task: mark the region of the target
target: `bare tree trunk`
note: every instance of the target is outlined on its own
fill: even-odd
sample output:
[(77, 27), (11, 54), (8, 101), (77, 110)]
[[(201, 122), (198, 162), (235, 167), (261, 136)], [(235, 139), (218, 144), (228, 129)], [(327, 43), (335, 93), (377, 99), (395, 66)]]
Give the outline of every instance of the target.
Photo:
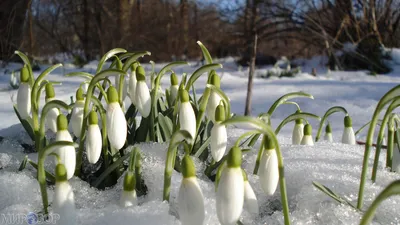
[(245, 110), (245, 115), (250, 115), (251, 113), (251, 101), (253, 84), (253, 80), (255, 68), (255, 64), (257, 48), (257, 35), (258, 34), (254, 33), (253, 40), (252, 52), (250, 61), (250, 65), (248, 81), (247, 92)]
[(188, 10), (188, 4), (187, 0), (181, 0), (181, 17), (183, 29), (182, 30), (183, 51), (183, 55), (186, 59), (188, 52), (188, 31), (189, 27)]
[(370, 0), (370, 4), (369, 8), (370, 8), (371, 23), (371, 27), (373, 32), (377, 37), (380, 43), (382, 43), (382, 41), (380, 33), (377, 26), (376, 13), (375, 2), (376, 4), (375, 0)]

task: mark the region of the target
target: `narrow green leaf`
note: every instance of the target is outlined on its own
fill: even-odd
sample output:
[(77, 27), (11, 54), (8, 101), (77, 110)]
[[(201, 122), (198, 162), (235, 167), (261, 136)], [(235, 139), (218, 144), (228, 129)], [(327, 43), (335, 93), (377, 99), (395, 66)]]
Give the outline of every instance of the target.
[(138, 58), (143, 57), (146, 55), (151, 55), (151, 52), (145, 51), (140, 51), (142, 52), (137, 52), (135, 53), (127, 59), (123, 66), (122, 70), (126, 72), (130, 69), (131, 65), (136, 61), (137, 61)]
[(93, 186), (97, 188), (98, 188), (105, 178), (107, 178), (114, 170), (118, 168), (122, 165), (124, 161), (130, 157), (130, 154), (127, 154), (119, 158), (104, 171), (93, 183)]
[(212, 58), (209, 52), (206, 47), (201, 43), (203, 42), (197, 41), (197, 43), (200, 47), (202, 51), (204, 57), (207, 63), (208, 64), (212, 64), (213, 62)]
[(320, 122), (316, 137), (315, 138), (316, 143), (319, 139), (322, 132), (322, 129), (324, 125), (325, 121), (328, 117), (334, 113), (339, 112), (343, 112), (347, 117), (348, 113), (347, 111), (344, 107), (338, 106), (334, 106), (327, 110), (322, 119)]
[(121, 53), (125, 53), (127, 51), (124, 49), (120, 48), (117, 48), (113, 49), (108, 52), (103, 56), (99, 62), (98, 66), (96, 70), (96, 74), (100, 72), (101, 71), (103, 67), (105, 62), (114, 55)]
[[(13, 108), (14, 108), (14, 112), (15, 112), (20, 122), (24, 128), (25, 130), (28, 134), (32, 141), (35, 141), (35, 135), (33, 129), (32, 123), (29, 120), (21, 119), (20, 115), (16, 107), (16, 105), (14, 105)], [(30, 119), (29, 117), (28, 119)]]
[(293, 121), (297, 119), (302, 119), (307, 120), (307, 118), (313, 118), (318, 120), (322, 119), (318, 116), (310, 113), (303, 112), (299, 112), (301, 113), (295, 113), (290, 115), (283, 120), (278, 126), (275, 131), (276, 134), (278, 134), (281, 129), (288, 123)]
[(21, 171), (25, 169), (28, 161), (28, 155), (26, 155), (22, 161), (18, 170), (19, 171)]
[(190, 89), (193, 84), (194, 86), (195, 81), (203, 74), (208, 72), (212, 70), (215, 70), (223, 67), (222, 66), (221, 64), (208, 64), (206, 65), (205, 65), (196, 70), (190, 77), (186, 84), (185, 89), (189, 92)]
[(293, 92), (284, 95), (275, 101), (268, 111), (267, 113), (271, 116), (278, 106), (282, 104), (288, 100), (294, 98), (300, 97), (304, 97), (312, 99), (314, 99), (315, 98), (311, 95), (304, 92)]
[(158, 121), (165, 136), (165, 141), (169, 141), (172, 135), (172, 122), (169, 123), (165, 120), (171, 120), (167, 117), (164, 117), (160, 112), (158, 115)]

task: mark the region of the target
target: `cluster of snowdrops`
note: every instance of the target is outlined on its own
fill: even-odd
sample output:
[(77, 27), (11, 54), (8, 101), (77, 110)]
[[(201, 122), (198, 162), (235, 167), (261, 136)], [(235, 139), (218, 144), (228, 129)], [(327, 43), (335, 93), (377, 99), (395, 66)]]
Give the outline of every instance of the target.
[[(20, 82), (15, 110), (22, 124), (34, 142), (34, 148), (38, 155), (38, 161), (24, 160), (20, 169), (28, 162), (36, 168), (43, 202), (43, 213), (48, 214), (47, 182), (55, 183), (52, 211), (60, 215), (59, 224), (76, 224), (75, 215), (74, 193), (67, 180), (75, 176), (85, 179), (84, 164), (101, 164), (99, 176), (91, 186), (102, 187), (113, 185), (120, 176), (124, 176), (123, 189), (120, 196), (120, 207), (128, 207), (137, 205), (137, 196), (146, 194), (146, 186), (141, 174), (141, 153), (139, 148), (135, 147), (128, 153), (128, 147), (143, 142), (168, 142), (165, 165), (163, 199), (169, 201), (171, 180), (173, 169), (183, 174), (178, 196), (178, 214), (182, 224), (204, 224), (205, 210), (202, 191), (197, 181), (194, 157), (198, 158), (206, 164), (205, 175), (215, 182), (217, 215), (220, 223), (226, 225), (238, 223), (243, 209), (255, 214), (259, 213), (257, 198), (247, 178), (247, 172), (241, 168), (242, 153), (250, 150), (262, 137), (253, 173), (258, 175), (261, 187), (267, 197), (273, 195), (279, 184), (285, 225), (290, 224), (290, 217), (284, 172), (284, 164), (276, 136), (284, 125), (294, 123), (292, 141), (294, 145), (313, 145), (312, 128), (307, 120), (312, 119), (322, 120), (314, 141), (319, 141), (327, 117), (336, 112), (344, 112), (344, 129), (342, 139), (342, 143), (354, 145), (356, 141), (350, 117), (344, 107), (336, 106), (330, 108), (322, 118), (310, 113), (302, 112), (297, 104), (288, 100), (299, 97), (314, 98), (309, 94), (302, 92), (289, 93), (278, 99), (267, 112), (256, 117), (239, 116), (231, 114), (229, 99), (220, 88), (220, 77), (216, 71), (223, 66), (213, 62), (206, 48), (198, 42), (207, 63), (188, 76), (183, 74), (180, 82), (172, 68), (188, 64), (185, 62), (174, 62), (167, 65), (158, 72), (152, 71), (145, 71), (138, 60), (142, 56), (149, 55), (149, 52), (136, 52), (130, 53), (123, 49), (113, 49), (103, 56), (99, 63), (95, 74), (76, 72), (66, 75), (85, 79), (76, 91), (75, 100), (68, 104), (57, 99), (53, 86), (58, 83), (44, 79), (48, 74), (62, 65), (58, 64), (46, 69), (35, 79), (28, 59), (23, 53), (15, 51), (25, 63), (20, 73)], [(387, 165), (394, 171), (400, 171), (400, 154), (397, 147), (397, 116), (391, 113), (395, 107), (391, 105), (391, 110), (381, 122), (381, 129), (388, 123), (388, 150), (392, 146)], [(283, 104), (295, 104), (299, 110), (285, 118), (274, 131), (269, 119), (277, 107)], [(227, 125), (245, 125), (253, 128), (240, 136), (231, 149), (227, 149)], [(196, 96), (195, 81), (202, 75), (208, 75), (207, 84), (201, 97)], [(339, 202), (346, 203), (340, 196), (331, 194), (329, 188), (314, 182), (315, 186)], [(45, 170), (45, 160), (47, 156), (53, 157), (56, 165), (53, 173)], [(166, 74), (170, 74), (170, 87), (164, 91), (160, 87), (161, 78)], [(325, 140), (332, 142), (332, 132), (329, 123), (325, 127)], [(366, 224), (373, 218), (374, 208), (366, 213), (361, 223)], [(400, 102), (393, 93), (384, 101), (382, 107), (392, 101)], [(45, 105), (40, 107), (40, 95), (45, 91)], [(378, 148), (382, 147), (384, 131), (378, 137)], [(49, 130), (55, 134), (55, 140), (51, 141), (46, 134)], [(366, 146), (372, 146), (373, 131), (370, 137), (370, 130)], [(377, 123), (378, 119), (374, 117), (370, 124), (371, 128)], [(130, 98), (130, 107), (125, 106), (125, 98)], [(112, 62), (107, 69), (103, 69), (106, 61)], [(382, 192), (381, 200), (389, 195)], [(398, 182), (391, 185), (399, 186)], [(150, 81), (148, 86), (146, 79)], [(128, 165), (124, 164), (127, 159)]]

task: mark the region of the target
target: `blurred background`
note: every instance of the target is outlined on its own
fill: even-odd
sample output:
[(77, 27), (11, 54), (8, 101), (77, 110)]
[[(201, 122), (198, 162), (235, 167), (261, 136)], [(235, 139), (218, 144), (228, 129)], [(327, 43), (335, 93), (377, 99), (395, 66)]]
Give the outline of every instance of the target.
[[(121, 47), (129, 51), (146, 50), (152, 52), (152, 60), (162, 61), (185, 60), (201, 60), (201, 53), (195, 41), (200, 40), (209, 50), (213, 57), (235, 56), (240, 65), (248, 65), (252, 54), (256, 57), (255, 64), (274, 64), (282, 55), (290, 59), (302, 57), (307, 58), (317, 55), (324, 55), (328, 57), (328, 66), (332, 68), (359, 69), (376, 65), (375, 72), (385, 72), (385, 66), (380, 64), (381, 56), (380, 47), (398, 47), (400, 43), (399, 23), (400, 19), (400, 0), (394, 0), (0, 0), (0, 59), (3, 63), (13, 61), (13, 52), (17, 49), (24, 51), (33, 59), (38, 61), (48, 60), (51, 55), (62, 54), (72, 57), (79, 63), (84, 64), (99, 57), (112, 48)], [(335, 52), (346, 48), (356, 50), (351, 54), (337, 57)]]

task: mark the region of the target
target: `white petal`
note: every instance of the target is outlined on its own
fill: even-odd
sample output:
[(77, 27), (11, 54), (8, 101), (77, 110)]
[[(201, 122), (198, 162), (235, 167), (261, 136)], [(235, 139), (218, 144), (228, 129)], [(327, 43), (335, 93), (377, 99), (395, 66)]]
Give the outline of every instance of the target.
[(120, 106), (117, 102), (114, 102), (109, 104), (107, 110), (106, 116), (107, 124), (107, 133), (111, 146), (112, 147), (118, 150), (122, 148), (124, 145), (126, 140), (127, 134), (127, 124), (124, 113), (123, 112)]
[(242, 174), (241, 168), (228, 168), (223, 169), (221, 176), (218, 187), (216, 195), (216, 206), (217, 214), (219, 221), (222, 225), (234, 225), (239, 219), (242, 212), (244, 201), (244, 182)]
[(333, 142), (333, 140), (332, 133), (326, 133), (324, 137), (324, 141), (325, 140), (329, 142)]
[(84, 93), (88, 93), (87, 92), (89, 86), (89, 83), (86, 82), (81, 86), (84, 92)]
[(52, 132), (56, 133), (57, 131), (57, 118), (59, 114), (59, 109), (55, 108), (52, 108), (47, 114), (45, 122), (46, 124), (46, 128), (51, 130)]
[(136, 94), (135, 98), (136, 106), (141, 115), (145, 118), (149, 116), (151, 109), (151, 99), (149, 91), (147, 84), (143, 81), (141, 81), (137, 83), (136, 90)]
[(31, 89), (28, 83), (21, 83), (18, 90), (17, 95), (17, 106), (18, 112), (20, 115), (21, 119), (25, 119), (28, 118), (31, 112)]
[(178, 94), (179, 86), (177, 85), (172, 85), (170, 88), (170, 93), (171, 103), (173, 103), (176, 99)]
[(344, 130), (342, 138), (342, 143), (346, 144), (355, 145), (356, 143), (355, 139), (355, 135), (352, 127), (345, 127)]
[(183, 178), (179, 191), (178, 198), (178, 209), (180, 220), (183, 225), (202, 225), (205, 217), (205, 210), (203, 196), (202, 192), (199, 186), (195, 177), (189, 178)]
[(134, 72), (132, 72), (131, 76), (130, 74), (129, 83), (129, 94), (131, 101), (133, 105), (136, 105), (135, 101), (136, 91), (137, 80), (136, 79), (136, 73)]
[(294, 145), (298, 145), (300, 144), (303, 137), (303, 133), (304, 125), (302, 124), (295, 124), (292, 134), (292, 144)]
[(210, 97), (209, 97), (206, 110), (207, 114), (207, 116), (211, 121), (215, 122), (215, 111), (221, 100), (221, 97), (215, 91), (211, 91)]
[[(66, 146), (60, 148), (55, 151), (59, 156), (62, 164), (64, 164), (66, 168), (67, 174), (67, 179), (69, 179), (73, 177), (75, 171), (76, 161), (76, 155), (75, 148), (72, 146)], [(73, 140), (70, 134), (67, 130), (60, 130), (62, 131), (57, 131), (56, 136), (56, 141), (68, 141), (73, 142)], [(56, 165), (57, 163), (57, 158), (56, 160)]]
[(301, 142), (301, 145), (304, 145), (313, 146), (314, 144), (313, 140), (311, 135), (304, 135)]
[(258, 214), (259, 210), (258, 206), (258, 202), (255, 194), (249, 182), (248, 181), (244, 181), (244, 196), (245, 206), (250, 213)]
[(277, 156), (276, 151), (275, 149), (271, 150), (264, 150), (262, 155), (259, 169), (258, 173), (262, 189), (266, 195), (270, 196), (274, 194), (276, 190), (279, 180), (279, 175), (278, 160)]
[(76, 224), (76, 214), (73, 190), (68, 182), (64, 181), (65, 182), (56, 182), (55, 187), (52, 206), (53, 208), (54, 213), (58, 214), (59, 216), (59, 220), (57, 220), (57, 224), (60, 225), (72, 225)]
[(74, 134), (76, 137), (80, 137), (81, 130), (82, 126), (84, 109), (84, 101), (76, 101), (75, 104), (71, 114), (71, 123), (72, 130)]
[(189, 102), (183, 102), (185, 103), (181, 103), (180, 112), (179, 110), (179, 115), (180, 129), (188, 131), (191, 135), (194, 140), (196, 133), (196, 119), (192, 106)]
[(89, 125), (87, 134), (86, 143), (86, 148), (88, 161), (93, 164), (97, 162), (101, 154), (102, 148), (102, 138), (100, 130), (97, 124), (91, 124), (93, 125)]
[(119, 203), (121, 207), (125, 207), (136, 206), (137, 204), (137, 197), (136, 192), (135, 190), (131, 191), (124, 191), (124, 189), (121, 193), (120, 199)]
[(216, 162), (220, 161), (222, 157), (223, 157), (226, 150), (227, 142), (227, 135), (226, 126), (215, 123), (211, 131), (211, 141), (210, 139), (211, 154), (213, 158)]
[(396, 147), (393, 148), (392, 166), (392, 170), (395, 172), (400, 173), (400, 152), (398, 148), (396, 142), (395, 145)]

